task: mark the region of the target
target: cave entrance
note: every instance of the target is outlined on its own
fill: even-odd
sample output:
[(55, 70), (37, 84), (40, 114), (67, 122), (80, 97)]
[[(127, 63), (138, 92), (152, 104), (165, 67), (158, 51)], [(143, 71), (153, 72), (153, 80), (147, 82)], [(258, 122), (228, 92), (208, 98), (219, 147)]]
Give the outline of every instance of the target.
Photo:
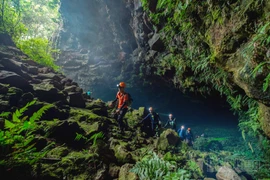
[(202, 150), (222, 150), (224, 149), (224, 142), (231, 141), (228, 145), (233, 147), (238, 142), (243, 141), (238, 126), (238, 116), (234, 114), (226, 100), (225, 96), (221, 97), (219, 93), (213, 93), (207, 96), (191, 93), (186, 93), (184, 94), (178, 90), (159, 85), (153, 85), (150, 87), (127, 89), (131, 94), (134, 100), (132, 107), (136, 109), (143, 106), (148, 109), (151, 105), (160, 116), (163, 124), (165, 124), (170, 113), (172, 113), (176, 119), (178, 130), (183, 124), (187, 128), (191, 128), (195, 138), (204, 137), (213, 142), (209, 143), (209, 147), (204, 147)]

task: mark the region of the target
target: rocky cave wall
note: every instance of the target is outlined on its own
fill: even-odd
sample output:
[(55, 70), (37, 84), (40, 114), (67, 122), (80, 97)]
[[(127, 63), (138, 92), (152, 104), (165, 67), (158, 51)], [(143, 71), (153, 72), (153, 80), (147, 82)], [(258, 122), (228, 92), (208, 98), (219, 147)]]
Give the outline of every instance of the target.
[(103, 97), (111, 91), (119, 80), (126, 79), (127, 73), (121, 74), (123, 67), (129, 66), (128, 57), (137, 46), (131, 27), (129, 24), (130, 16), (130, 12), (122, 1), (116, 4), (111, 1), (89, 1), (85, 0), (77, 1), (72, 1), (62, 0), (60, 11), (63, 18), (63, 29), (60, 35), (59, 46), (62, 52), (58, 60), (58, 64), (62, 67), (64, 73), (80, 84), (80, 86), (86, 90), (91, 90), (96, 97)]
[(140, 0), (130, 1), (121, 1), (115, 2), (102, 0), (100, 1), (89, 1), (83, 0), (78, 2), (62, 0), (60, 11), (63, 18), (63, 29), (60, 34), (59, 47), (62, 52), (58, 60), (58, 64), (62, 67), (64, 73), (79, 84), (85, 90), (91, 90), (94, 97), (107, 101), (113, 99), (117, 90), (116, 85), (119, 81), (123, 81), (127, 82), (128, 86), (127, 90), (134, 96), (140, 97), (140, 101), (136, 100), (133, 104), (135, 108), (146, 104), (154, 105), (158, 108), (166, 107), (175, 96), (175, 91), (163, 86), (166, 85), (171, 86), (171, 83), (155, 75), (156, 68), (152, 64), (158, 53), (163, 51), (164, 46), (158, 34), (156, 34), (152, 24), (150, 23), (146, 14), (143, 10)]

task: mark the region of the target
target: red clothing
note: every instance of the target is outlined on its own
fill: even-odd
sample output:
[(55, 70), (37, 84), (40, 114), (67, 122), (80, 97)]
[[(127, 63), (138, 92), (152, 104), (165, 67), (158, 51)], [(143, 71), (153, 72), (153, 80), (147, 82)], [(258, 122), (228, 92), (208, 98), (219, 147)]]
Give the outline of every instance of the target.
[[(120, 109), (124, 103), (124, 102), (128, 100), (128, 95), (125, 93), (118, 92), (116, 96), (116, 97), (118, 100), (118, 109)], [(122, 108), (126, 108), (129, 106), (126, 105)]]

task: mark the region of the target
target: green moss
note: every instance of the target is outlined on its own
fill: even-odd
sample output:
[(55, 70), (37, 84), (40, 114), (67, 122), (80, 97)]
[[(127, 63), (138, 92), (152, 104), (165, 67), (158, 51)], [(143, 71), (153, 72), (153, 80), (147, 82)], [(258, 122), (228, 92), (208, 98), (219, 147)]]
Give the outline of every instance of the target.
[(106, 105), (102, 100), (98, 99), (91, 101), (89, 104), (89, 101), (86, 105), (86, 109), (91, 109), (89, 110), (96, 108), (102, 108), (106, 106)]
[(41, 121), (40, 124), (37, 129), (41, 129), (42, 130), (46, 133), (51, 129), (54, 127), (55, 127), (61, 124), (61, 121), (57, 119), (52, 120), (54, 121)]
[(8, 93), (11, 94), (15, 94), (20, 93), (21, 95), (22, 91), (22, 90), (15, 87), (9, 87), (8, 89)]
[(64, 171), (63, 167), (55, 167), (54, 165), (48, 164), (41, 164), (41, 173), (39, 172), (41, 174), (40, 176), (46, 177), (50, 179), (54, 179), (53, 178), (57, 179), (61, 179), (61, 177), (62, 177), (65, 170)]
[(103, 117), (98, 115), (91, 112), (91, 110), (78, 108), (71, 108), (70, 112), (70, 116), (77, 121), (84, 121), (88, 122), (101, 121), (104, 119)]
[(164, 160), (170, 162), (172, 164), (177, 165), (177, 167), (181, 167), (185, 164), (186, 164), (187, 159), (186, 154), (181, 153), (177, 153), (167, 152), (163, 157)]
[(101, 127), (104, 126), (99, 122), (95, 122), (91, 124), (89, 124), (86, 122), (80, 122), (79, 124), (83, 129), (86, 133), (87, 135), (90, 134), (94, 133), (95, 132), (99, 132)]
[(138, 110), (134, 109), (131, 110), (126, 113), (125, 118), (126, 120), (127, 118), (128, 125), (129, 127), (133, 127), (137, 125), (141, 120), (143, 116), (145, 110), (144, 107), (140, 107)]
[(69, 153), (69, 151), (67, 147), (57, 147), (51, 150), (47, 153), (46, 157), (51, 158), (61, 158), (65, 156)]

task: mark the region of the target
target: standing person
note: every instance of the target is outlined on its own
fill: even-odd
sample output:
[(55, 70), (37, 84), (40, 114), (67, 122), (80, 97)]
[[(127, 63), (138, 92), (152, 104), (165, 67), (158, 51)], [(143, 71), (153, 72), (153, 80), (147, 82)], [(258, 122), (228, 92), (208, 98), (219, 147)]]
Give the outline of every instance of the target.
[(126, 93), (124, 89), (125, 89), (126, 85), (124, 82), (120, 82), (118, 85), (117, 83), (118, 91), (116, 95), (116, 99), (110, 104), (111, 108), (117, 100), (118, 101), (117, 108), (115, 112), (115, 113), (117, 116), (117, 120), (120, 131), (123, 135), (124, 131), (124, 124), (123, 119), (128, 109), (128, 102), (129, 98), (128, 93)]
[(161, 120), (159, 115), (157, 114), (159, 113), (154, 112), (153, 108), (151, 106), (149, 109), (149, 113), (144, 119), (140, 121), (140, 123), (144, 122), (146, 120), (150, 120), (151, 124), (151, 132), (152, 136), (154, 136), (158, 137), (159, 135), (158, 133), (159, 127)]
[(185, 135), (186, 137), (186, 141), (189, 146), (192, 146), (193, 144), (194, 139), (193, 134), (191, 130), (191, 128), (188, 128)]
[(174, 118), (172, 114), (169, 114), (168, 120), (167, 121), (165, 125), (164, 126), (165, 129), (168, 125), (168, 128), (170, 128), (176, 131), (176, 118)]
[(183, 125), (182, 125), (180, 129), (179, 128), (177, 132), (179, 136), (182, 141), (185, 140), (185, 136), (186, 138), (185, 133), (185, 129)]

